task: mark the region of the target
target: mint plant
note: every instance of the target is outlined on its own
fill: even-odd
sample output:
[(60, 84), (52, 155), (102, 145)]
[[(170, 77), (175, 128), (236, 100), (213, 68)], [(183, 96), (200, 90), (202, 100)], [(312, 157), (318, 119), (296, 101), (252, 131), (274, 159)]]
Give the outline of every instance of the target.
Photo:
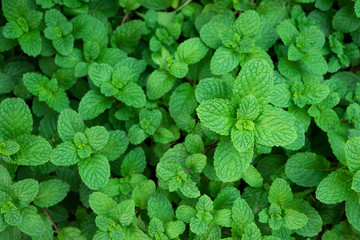
[(81, 240), (271, 240), (360, 239), (360, 0), (63, 0), (3, 0), (1, 4), (0, 23), (0, 239)]

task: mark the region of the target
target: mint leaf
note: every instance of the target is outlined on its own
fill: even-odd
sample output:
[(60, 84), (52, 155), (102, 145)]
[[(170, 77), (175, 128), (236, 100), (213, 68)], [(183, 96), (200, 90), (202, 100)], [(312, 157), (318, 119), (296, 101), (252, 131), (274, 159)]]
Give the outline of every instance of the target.
[(259, 104), (265, 104), (270, 102), (273, 85), (273, 75), (272, 70), (266, 62), (262, 60), (250, 60), (243, 67), (235, 81), (234, 85), (233, 94), (233, 98), (235, 102), (240, 103), (242, 98), (250, 95), (254, 96), (257, 100)]
[(231, 182), (236, 181), (240, 179), (242, 173), (246, 170), (250, 163), (252, 159), (252, 152), (248, 151), (239, 153), (234, 147), (232, 142), (226, 139), (220, 141), (216, 149), (214, 157), (214, 168), (216, 172), (217, 177), (222, 181), (227, 182)]
[(351, 191), (351, 181), (352, 175), (348, 170), (340, 169), (331, 173), (321, 181), (316, 190), (316, 198), (324, 203), (331, 204), (339, 203), (346, 200), (350, 197)]
[(197, 113), (199, 118), (206, 127), (213, 131), (222, 135), (229, 135), (233, 126), (235, 125), (236, 121), (236, 109), (237, 109), (236, 105), (228, 100), (222, 99), (214, 99), (212, 100), (208, 100), (202, 103), (197, 109)]
[(30, 110), (26, 104), (22, 99), (16, 98), (8, 98), (10, 99), (3, 100), (0, 104), (0, 137), (4, 139), (13, 139), (20, 136), (30, 134), (32, 130), (33, 124), (32, 114), (31, 116)]
[(56, 179), (52, 179), (52, 180), (45, 181), (40, 183), (39, 186), (39, 190), (36, 197), (35, 196), (34, 203), (35, 205), (41, 207), (49, 207), (55, 205), (63, 200), (67, 195), (70, 189), (70, 186), (66, 183), (60, 180)]
[(110, 177), (110, 166), (106, 157), (100, 154), (95, 154), (88, 157), (90, 158), (81, 159), (78, 164), (79, 172), (80, 176), (82, 180), (85, 184), (87, 186), (91, 189), (96, 190), (104, 186), (108, 181)]

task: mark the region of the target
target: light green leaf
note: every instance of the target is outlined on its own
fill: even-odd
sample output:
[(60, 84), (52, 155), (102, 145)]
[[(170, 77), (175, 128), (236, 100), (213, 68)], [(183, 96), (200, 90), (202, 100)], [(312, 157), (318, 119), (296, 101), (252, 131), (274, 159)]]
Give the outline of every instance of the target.
[(236, 181), (240, 179), (241, 175), (248, 167), (252, 159), (252, 151), (248, 151), (239, 153), (234, 147), (232, 141), (224, 139), (219, 142), (219, 143), (215, 151), (214, 160), (214, 167), (217, 176), (221, 181), (226, 182), (232, 182)]
[(11, 189), (15, 197), (21, 201), (27, 203), (29, 203), (34, 200), (34, 199), (37, 194), (39, 189), (39, 185), (37, 181), (33, 179), (24, 179), (26, 180), (22, 180), (15, 183), (11, 186)]
[(292, 181), (297, 184), (301, 186), (308, 187), (312, 187), (317, 186), (321, 182), (323, 178), (325, 178), (330, 170), (330, 164), (328, 160), (324, 157), (320, 155), (316, 155), (315, 153), (307, 152), (300, 152), (291, 156), (288, 160), (286, 164), (285, 169), (286, 174), (290, 179)]
[(346, 143), (345, 150), (345, 154), (348, 166), (351, 171), (354, 172), (358, 171), (360, 168), (360, 137), (356, 137), (349, 139)]
[(100, 87), (103, 83), (108, 82), (111, 80), (112, 72), (113, 74), (113, 69), (110, 65), (106, 64), (102, 64), (94, 63), (90, 65), (89, 70), (89, 76), (91, 80), (96, 86)]
[(240, 62), (239, 57), (237, 53), (231, 49), (223, 47), (219, 47), (215, 52), (211, 60), (210, 67), (212, 73), (216, 75), (221, 75), (225, 73), (227, 73), (231, 71), (238, 66)]
[(60, 138), (64, 141), (73, 141), (74, 137), (77, 132), (82, 132), (85, 130), (85, 126), (81, 118), (78, 114), (78, 113), (71, 109), (64, 109), (60, 114), (58, 120), (58, 131)]
[(359, 195), (355, 193), (352, 193), (349, 197), (345, 204), (345, 211), (347, 219), (352, 226), (358, 231), (360, 230), (360, 223), (358, 220), (360, 216), (360, 204)]
[(116, 205), (116, 202), (110, 197), (100, 192), (94, 192), (90, 194), (89, 199), (89, 203), (92, 210), (98, 215), (109, 216), (111, 212), (115, 209)]
[(254, 132), (249, 130), (243, 129), (238, 129), (235, 127), (233, 127), (231, 131), (231, 140), (234, 145), (234, 146), (239, 152), (250, 151), (252, 150), (254, 143)]
[(154, 181), (150, 180), (148, 180), (141, 183), (135, 187), (132, 193), (132, 198), (135, 204), (135, 206), (140, 207), (140, 209), (146, 209), (149, 198), (154, 194), (156, 189), (156, 185)]
[(296, 140), (297, 136), (296, 129), (289, 120), (289, 113), (281, 109), (273, 107), (266, 107), (263, 111), (261, 115), (256, 119), (255, 124), (255, 142), (261, 144), (265, 146), (285, 146), (290, 144)]
[(322, 202), (328, 204), (333, 204), (343, 202), (349, 198), (352, 191), (351, 188), (351, 180), (353, 176), (350, 172), (344, 169), (339, 169), (334, 172), (332, 172), (326, 177), (321, 181), (316, 190), (316, 198)]
[(76, 147), (72, 142), (68, 141), (65, 142), (60, 144), (56, 146), (56, 147), (52, 152), (50, 157), (50, 161), (54, 164), (58, 166), (69, 166), (77, 163), (80, 159), (78, 156)]
[(249, 60), (243, 67), (235, 81), (233, 91), (233, 98), (237, 103), (241, 103), (241, 99), (246, 97), (250, 95), (254, 96), (257, 100), (259, 104), (267, 104), (271, 99), (272, 92), (273, 86), (273, 71), (265, 60)]
[(22, 135), (26, 135), (31, 133), (33, 125), (33, 121), (31, 113), (29, 108), (26, 104), (24, 100), (17, 98), (7, 98), (0, 103), (0, 137), (4, 139), (14, 139)]
[(296, 229), (301, 228), (306, 225), (308, 221), (308, 217), (304, 214), (289, 208), (284, 210), (284, 217), (283, 222), (284, 220), (284, 226), (289, 229)]
[(12, 156), (14, 160), (17, 164), (22, 165), (34, 166), (41, 165), (49, 161), (49, 158), (52, 151), (51, 145), (43, 138), (39, 136), (28, 135), (28, 136), (24, 135), (24, 136), (17, 138), (17, 142), (20, 146), (20, 150)]
[(275, 179), (270, 188), (268, 199), (270, 203), (272, 203), (280, 205), (285, 205), (290, 203), (293, 199), (293, 195), (291, 189), (289, 185), (285, 180), (281, 178), (276, 178), (278, 179)]
[(100, 154), (95, 154), (90, 156), (90, 157), (85, 159), (81, 159), (78, 164), (79, 172), (80, 176), (82, 180), (85, 184), (88, 187), (93, 190), (96, 190), (106, 185), (110, 177), (110, 166), (108, 161), (104, 155)]
[(161, 70), (154, 70), (149, 76), (146, 82), (147, 95), (149, 99), (154, 100), (152, 99), (157, 99), (161, 97), (169, 91), (172, 87), (176, 79), (174, 76), (170, 75), (166, 72)]
[(95, 118), (101, 114), (107, 109), (108, 109), (112, 106), (113, 102), (111, 98), (108, 98), (102, 95), (102, 94), (95, 90), (90, 90), (83, 96), (80, 102), (79, 107), (79, 113), (82, 119), (85, 120), (90, 120)]
[(131, 223), (133, 218), (135, 215), (135, 205), (133, 201), (131, 200), (124, 200), (117, 205), (115, 209), (115, 215), (118, 219), (120, 223), (122, 226), (126, 226), (130, 224)]
[(31, 30), (20, 37), (18, 38), (19, 44), (24, 52), (30, 56), (35, 57), (39, 55), (41, 51), (42, 47), (42, 41), (40, 33), (38, 30)]
[(245, 36), (250, 35), (255, 35), (259, 29), (260, 27), (260, 19), (258, 13), (253, 10), (248, 10), (241, 14), (236, 20), (233, 27), (234, 29), (237, 33)]
[(117, 130), (113, 130), (115, 131), (109, 131), (109, 139), (106, 145), (100, 152), (102, 154), (107, 157), (108, 160), (111, 161), (115, 160), (121, 156), (121, 154), (123, 154), (127, 148), (129, 143), (126, 133), (123, 131)]
[(174, 215), (173, 207), (172, 206), (169, 200), (164, 195), (160, 194), (156, 194), (152, 196), (151, 196), (149, 200), (148, 199), (147, 208), (148, 214), (150, 218), (156, 217), (164, 222), (169, 222), (173, 219)]
[(229, 135), (233, 126), (235, 125), (236, 121), (236, 114), (237, 106), (233, 103), (228, 100), (222, 99), (213, 99), (203, 102), (197, 109), (197, 113), (200, 120), (206, 127), (213, 131), (222, 135)]
[(45, 229), (45, 224), (40, 216), (37, 211), (37, 208), (31, 205), (29, 206), (28, 206), (22, 210), (22, 222), (17, 226), (22, 232), (34, 237), (39, 237), (44, 233)]
[(137, 147), (129, 152), (125, 157), (122, 163), (121, 168), (121, 175), (124, 176), (129, 176), (135, 174), (141, 174), (144, 170), (146, 166), (146, 158), (144, 150), (140, 147)]
[(190, 38), (180, 44), (177, 49), (175, 53), (175, 58), (176, 58), (180, 61), (185, 63), (189, 65), (194, 64), (198, 62), (205, 56), (208, 51), (208, 48), (201, 42), (200, 38)]
[(116, 95), (115, 97), (120, 101), (124, 102), (126, 105), (131, 106), (136, 108), (140, 108), (144, 106), (145, 106), (146, 101), (146, 97), (144, 92), (142, 88), (137, 84), (132, 82), (129, 82), (128, 84), (121, 89), (119, 91)]
[(87, 138), (89, 146), (95, 151), (97, 152), (103, 149), (106, 145), (109, 140), (109, 134), (105, 127), (101, 126), (95, 126), (88, 129), (86, 129), (85, 134)]
[(34, 205), (41, 207), (48, 207), (53, 206), (62, 201), (67, 195), (70, 189), (70, 185), (66, 183), (61, 180), (57, 179), (51, 179), (53, 180), (48, 180), (40, 183), (39, 186), (39, 191), (34, 201)]

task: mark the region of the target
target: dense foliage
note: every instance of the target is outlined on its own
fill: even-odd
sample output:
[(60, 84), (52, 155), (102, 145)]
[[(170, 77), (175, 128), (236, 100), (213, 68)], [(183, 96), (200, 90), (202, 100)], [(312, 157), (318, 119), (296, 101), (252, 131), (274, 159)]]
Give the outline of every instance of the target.
[(2, 0), (0, 34), (0, 240), (50, 239), (69, 240), (165, 240), (169, 239), (216, 240), (360, 239), (360, 71), (360, 0), (88, 0)]

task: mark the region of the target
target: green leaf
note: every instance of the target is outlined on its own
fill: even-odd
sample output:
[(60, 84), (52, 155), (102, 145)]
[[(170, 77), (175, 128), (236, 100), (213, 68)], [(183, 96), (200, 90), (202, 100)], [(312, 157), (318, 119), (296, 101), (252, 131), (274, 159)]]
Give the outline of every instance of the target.
[(180, 85), (179, 85), (172, 94), (170, 98), (169, 107), (169, 111), (171, 116), (175, 121), (179, 117), (183, 115), (192, 115), (198, 105), (195, 96), (195, 90), (193, 86), (192, 86), (188, 83), (184, 83)]
[(0, 137), (4, 139), (14, 139), (20, 136), (30, 134), (32, 130), (33, 122), (32, 116), (29, 108), (26, 104), (24, 100), (17, 98), (10, 98), (3, 100), (0, 104)]
[(284, 212), (284, 226), (289, 229), (297, 229), (302, 227), (305, 226), (308, 221), (308, 217), (304, 214), (299, 212), (292, 209), (285, 209)]
[(193, 154), (187, 157), (186, 160), (186, 166), (192, 170), (197, 173), (201, 173), (204, 168), (206, 164), (206, 161), (207, 159), (205, 155), (201, 153), (197, 153), (199, 154)]
[(154, 100), (152, 99), (157, 99), (161, 97), (169, 91), (172, 87), (176, 79), (176, 78), (164, 71), (160, 70), (154, 70), (149, 76), (146, 83), (147, 95), (149, 99)]
[(80, 102), (79, 107), (79, 113), (82, 119), (85, 120), (90, 120), (95, 118), (111, 107), (113, 103), (112, 99), (104, 96), (97, 91), (95, 90), (90, 90), (83, 96)]
[(6, 23), (3, 29), (3, 32), (2, 32), (5, 37), (10, 39), (14, 39), (18, 38), (23, 35), (23, 31), (19, 25), (14, 21), (11, 21)]
[(117, 47), (127, 53), (131, 53), (135, 51), (139, 42), (141, 38), (142, 33), (145, 27), (145, 23), (139, 20), (131, 20), (133, 21), (128, 21), (123, 24), (118, 26), (114, 31), (110, 39), (111, 45), (113, 47)]
[(332, 172), (326, 177), (321, 181), (316, 190), (316, 198), (322, 202), (328, 204), (333, 204), (342, 202), (346, 200), (350, 197), (351, 191), (351, 180), (353, 176), (349, 171), (343, 169), (339, 169), (334, 172)]
[(129, 152), (125, 157), (121, 165), (121, 175), (124, 176), (129, 176), (135, 174), (141, 174), (144, 170), (146, 166), (146, 158), (144, 150), (140, 147), (137, 147)]
[(154, 194), (156, 189), (156, 185), (154, 181), (150, 180), (148, 180), (141, 183), (135, 187), (132, 193), (132, 198), (135, 204), (135, 206), (139, 207), (142, 209), (146, 209), (149, 198)]
[(124, 102), (126, 105), (138, 108), (145, 106), (146, 101), (146, 97), (144, 92), (142, 88), (137, 84), (132, 82), (129, 82), (128, 84), (121, 89), (119, 91), (116, 95), (115, 97), (120, 101)]
[(345, 211), (347, 219), (352, 226), (358, 231), (360, 230), (360, 224), (358, 220), (360, 216), (359, 214), (360, 212), (360, 208), (359, 195), (354, 193), (352, 193), (349, 197), (345, 204)]
[(285, 169), (286, 174), (290, 179), (292, 181), (297, 184), (301, 186), (308, 187), (313, 187), (318, 185), (327, 175), (330, 168), (330, 164), (328, 160), (324, 157), (320, 155), (316, 155), (315, 153), (307, 152), (302, 152), (304, 153), (299, 152), (291, 156), (288, 160), (286, 164)]
[(101, 126), (95, 126), (88, 129), (86, 129), (85, 134), (87, 138), (89, 146), (95, 151), (97, 152), (103, 149), (107, 144), (109, 140), (109, 134), (105, 127)]
[(272, 203), (280, 205), (285, 205), (290, 203), (293, 199), (293, 195), (291, 189), (289, 185), (285, 180), (281, 178), (276, 178), (278, 179), (275, 179), (270, 188), (268, 199), (270, 203)]
[(254, 215), (251, 209), (245, 200), (244, 200), (239, 197), (234, 201), (234, 204), (232, 208), (232, 229), (233, 233), (237, 236), (241, 236), (245, 229), (247, 225), (254, 221)]
[(232, 213), (230, 209), (223, 209), (215, 211), (214, 218), (214, 220), (215, 224), (220, 226), (227, 227), (231, 227), (231, 224), (232, 220), (231, 215)]
[(89, 199), (89, 203), (92, 210), (98, 215), (108, 216), (114, 210), (116, 206), (116, 202), (110, 197), (100, 192), (94, 192), (90, 194)]
[(89, 68), (89, 76), (92, 82), (98, 87), (100, 87), (103, 83), (108, 82), (110, 82), (112, 76), (113, 70), (113, 69), (110, 65), (106, 64), (102, 64), (94, 63), (95, 64), (91, 64)]
[(200, 38), (190, 38), (180, 44), (177, 49), (175, 53), (175, 58), (176, 58), (180, 61), (185, 63), (189, 65), (194, 64), (198, 62), (205, 56), (208, 51), (208, 48), (201, 42)]
[(57, 147), (52, 151), (50, 158), (50, 161), (54, 164), (58, 166), (69, 166), (77, 163), (80, 159), (77, 154), (77, 148), (72, 142), (68, 141), (55, 146)]
[(261, 175), (256, 168), (252, 165), (250, 165), (244, 173), (243, 176), (244, 181), (252, 187), (261, 187), (263, 184), (263, 179)]
[(139, 124), (135, 124), (129, 129), (128, 134), (128, 139), (131, 144), (136, 145), (142, 143), (148, 136), (145, 131), (141, 128)]
[(299, 34), (299, 32), (290, 20), (286, 20), (282, 22), (277, 26), (277, 32), (279, 36), (285, 45), (290, 45), (291, 43), (295, 43), (296, 39)]
[(185, 141), (185, 146), (188, 152), (193, 153), (203, 153), (204, 151), (204, 144), (200, 136), (196, 134), (190, 134), (186, 136)]
[(64, 109), (60, 114), (58, 120), (58, 131), (60, 138), (64, 141), (73, 141), (74, 137), (77, 132), (84, 132), (85, 128), (85, 126), (81, 118), (78, 114), (78, 113), (71, 109)]
[(232, 142), (228, 140), (223, 139), (219, 143), (215, 151), (214, 158), (214, 168), (217, 176), (221, 181), (226, 182), (232, 182), (236, 181), (240, 179), (241, 175), (248, 167), (252, 159), (252, 151), (241, 152), (241, 153), (237, 151), (234, 147)]
[(180, 235), (185, 231), (185, 224), (183, 222), (179, 221), (174, 221), (167, 223), (165, 226), (165, 232), (167, 236), (171, 239), (177, 238)]
[(350, 139), (346, 142), (345, 151), (347, 163), (348, 166), (351, 171), (354, 172), (358, 171), (360, 168), (360, 137), (355, 137)]
[(261, 115), (256, 119), (255, 124), (255, 142), (267, 146), (285, 146), (290, 144), (297, 139), (297, 135), (296, 130), (292, 123), (288, 120), (290, 119), (289, 113), (281, 109), (273, 107), (266, 107), (263, 111)]
[(34, 204), (39, 207), (48, 207), (53, 206), (62, 201), (67, 195), (70, 189), (70, 185), (58, 179), (51, 179), (53, 180), (48, 180), (40, 183), (39, 186), (39, 191), (34, 201)]
[(155, 217), (163, 221), (164, 222), (169, 222), (173, 219), (174, 215), (173, 207), (172, 206), (169, 200), (164, 195), (160, 194), (156, 194), (152, 196), (151, 196), (147, 204), (148, 215), (152, 218)]
[(255, 35), (259, 29), (260, 27), (260, 19), (258, 14), (253, 10), (248, 10), (241, 14), (236, 20), (233, 27), (234, 29), (237, 33), (245, 36), (250, 35)]
[(86, 237), (82, 235), (82, 233), (78, 228), (74, 227), (65, 227), (61, 229), (61, 230), (57, 236), (58, 239), (61, 240), (71, 240), (69, 239), (78, 240), (86, 240)]
[(10, 188), (12, 184), (12, 180), (10, 175), (7, 169), (2, 165), (0, 165), (0, 191), (8, 191)]
[(135, 205), (133, 201), (131, 200), (124, 200), (117, 205), (115, 209), (115, 213), (119, 221), (122, 226), (126, 226), (130, 224), (131, 223), (133, 218), (135, 215)]
[(205, 44), (211, 48), (216, 49), (222, 46), (222, 43), (220, 37), (219, 39), (219, 35), (222, 30), (227, 28), (227, 26), (221, 23), (217, 22), (209, 22), (202, 27), (200, 31), (200, 35), (201, 39)]
[(40, 33), (38, 30), (32, 30), (24, 34), (20, 37), (18, 38), (19, 44), (20, 45), (22, 50), (28, 55), (34, 57), (38, 56), (40, 54), (42, 47), (42, 41)]
[(41, 217), (37, 212), (37, 208), (31, 205), (29, 206), (28, 206), (22, 210), (22, 222), (17, 226), (22, 232), (34, 237), (39, 237), (44, 233), (45, 229), (45, 225), (42, 218)]
[(155, 236), (157, 234), (163, 233), (164, 231), (164, 227), (162, 222), (157, 218), (153, 218), (153, 220), (152, 218), (149, 224), (149, 233), (151, 236)]
[(242, 98), (250, 95), (254, 96), (257, 100), (259, 104), (265, 104), (270, 102), (272, 93), (273, 85), (273, 72), (269, 65), (263, 60), (249, 60), (243, 67), (235, 81), (233, 91), (233, 99), (238, 103), (240, 103)]
[(19, 200), (26, 203), (29, 203), (34, 200), (34, 199), (37, 194), (39, 189), (39, 185), (37, 181), (33, 179), (24, 179), (26, 180), (22, 180), (15, 183), (11, 186), (11, 189), (15, 197)]
[(238, 54), (233, 50), (228, 48), (223, 47), (219, 47), (215, 52), (211, 60), (210, 67), (212, 73), (216, 75), (221, 75), (225, 73), (227, 73), (231, 71), (238, 66), (240, 62)]
[(39, 136), (35, 136), (29, 135), (28, 136), (24, 135), (24, 136), (17, 138), (17, 142), (20, 146), (20, 150), (12, 156), (14, 160), (18, 165), (22, 165), (33, 166), (41, 165), (49, 161), (49, 158), (52, 151), (51, 145), (43, 138)]
[(206, 127), (213, 131), (222, 135), (229, 135), (233, 126), (234, 126), (237, 120), (236, 115), (237, 106), (233, 103), (228, 100), (224, 99), (213, 99), (203, 102), (197, 109), (197, 113), (200, 120)]
[(97, 190), (102, 187), (105, 186), (108, 181), (110, 177), (110, 166), (108, 161), (104, 155), (99, 154), (95, 154), (90, 156), (90, 157), (85, 159), (81, 159), (78, 164), (79, 172), (80, 176), (82, 180), (85, 184), (88, 187), (93, 190)]
[(254, 133), (255, 132), (244, 129), (238, 129), (235, 127), (233, 127), (231, 131), (231, 140), (235, 147), (237, 151), (241, 152), (248, 151), (246, 150), (251, 151), (253, 147), (254, 143)]
[(313, 49), (319, 49), (324, 45), (325, 41), (325, 37), (323, 32), (316, 26), (309, 26), (302, 30), (296, 39), (296, 46), (299, 50), (303, 52), (307, 52)]
[(186, 223), (190, 223), (191, 219), (196, 216), (196, 212), (194, 208), (186, 205), (181, 205), (177, 208), (176, 213), (176, 217), (180, 220)]
[(118, 158), (124, 153), (128, 146), (129, 142), (126, 133), (123, 131), (117, 130), (113, 130), (115, 131), (109, 131), (109, 139), (106, 145), (100, 152), (102, 154), (110, 161), (116, 160)]
[(214, 78), (208, 78), (204, 79), (201, 79), (195, 90), (195, 95), (198, 102), (201, 103), (207, 100), (217, 98), (226, 98), (228, 97), (227, 84), (223, 82), (218, 79)]
[(326, 61), (325, 58), (318, 53), (314, 52), (309, 52), (309, 53), (302, 55), (302, 60), (308, 68), (309, 68), (316, 73), (320, 74), (324, 74), (327, 73), (328, 69), (328, 66)]

